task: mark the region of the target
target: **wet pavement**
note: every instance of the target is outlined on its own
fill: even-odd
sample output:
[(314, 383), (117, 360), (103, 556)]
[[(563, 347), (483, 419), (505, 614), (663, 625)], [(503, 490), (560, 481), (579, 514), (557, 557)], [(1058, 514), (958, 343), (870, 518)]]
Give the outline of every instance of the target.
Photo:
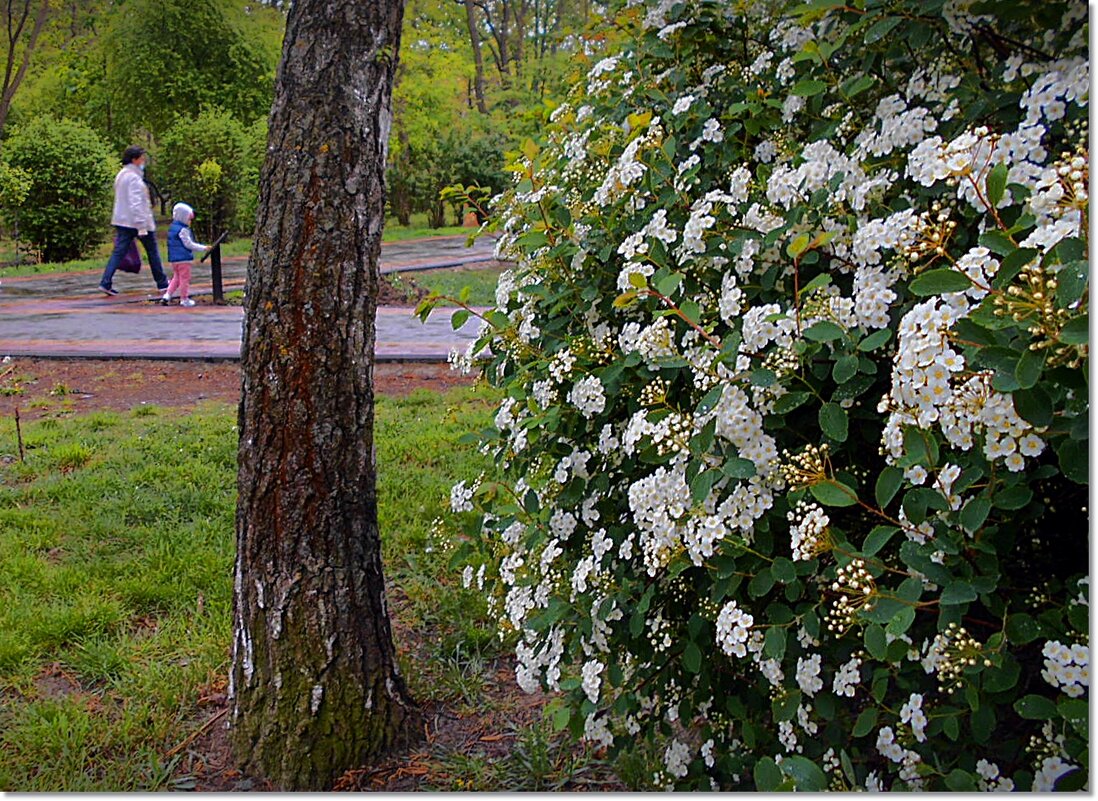
[[(239, 360), (244, 309), (231, 306), (162, 307), (153, 301), (159, 296), (146, 263), (140, 274), (117, 273), (113, 284), (120, 294), (110, 298), (97, 289), (101, 270), (0, 279), (0, 356), (187, 359), (194, 358)], [(452, 348), (464, 349), (476, 336), (480, 326), (474, 316), (455, 332), (450, 325), (451, 309), (439, 309), (423, 324), (408, 307), (379, 307), (377, 315), (377, 361), (445, 361)], [(484, 236), (468, 249), (465, 236), (432, 238), (386, 244), (382, 246), (381, 271), (385, 273), (442, 268), (493, 261), (494, 241)], [(226, 292), (244, 287), (247, 257), (230, 257), (222, 260), (223, 285)], [(210, 295), (212, 289), (208, 263), (196, 263), (192, 275), (191, 296)]]

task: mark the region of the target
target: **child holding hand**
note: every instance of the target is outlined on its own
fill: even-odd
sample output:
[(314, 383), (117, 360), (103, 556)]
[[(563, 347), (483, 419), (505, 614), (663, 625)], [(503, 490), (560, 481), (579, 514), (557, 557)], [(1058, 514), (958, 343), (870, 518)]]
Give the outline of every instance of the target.
[(210, 247), (194, 241), (190, 227), (195, 217), (193, 209), (185, 203), (176, 203), (173, 207), (173, 220), (169, 228), (167, 242), (168, 258), (173, 274), (166, 291), (160, 300), (161, 305), (168, 305), (174, 292), (178, 290), (181, 299), (180, 306), (193, 307), (196, 303), (189, 298), (189, 290), (192, 264), (195, 252), (204, 253)]

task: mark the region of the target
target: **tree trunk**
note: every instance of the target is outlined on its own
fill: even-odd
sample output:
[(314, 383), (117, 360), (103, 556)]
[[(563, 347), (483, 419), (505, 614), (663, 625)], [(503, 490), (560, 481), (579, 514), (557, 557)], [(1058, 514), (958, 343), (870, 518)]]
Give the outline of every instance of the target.
[(34, 18), (32, 26), (26, 41), (22, 43), (23, 47), (19, 65), (16, 69), (16, 55), (30, 11), (30, 0), (23, 0), (21, 8), (16, 8), (13, 2), (8, 2), (6, 12), (7, 50), (0, 90), (0, 130), (4, 129), (14, 96), (25, 78), (34, 51), (41, 33), (50, 13), (50, 0), (41, 0)]
[(271, 115), (254, 244), (249, 264), (242, 362), (233, 649), (230, 683), (232, 739), (241, 768), (286, 789), (320, 789), (384, 752), (411, 744), (420, 730), (420, 715), (398, 672), (388, 616), (378, 532), (372, 371), (379, 254), (384, 215), (384, 168), (391, 121), (391, 92), (403, 14), (403, 0), (296, 0), (291, 4)]
[(466, 18), (474, 61), (475, 74), (474, 79), (474, 92), (478, 111), (483, 114), (488, 113), (485, 95), (485, 83), (483, 57), (481, 50), (480, 33), (476, 19), (473, 0), (464, 0)]

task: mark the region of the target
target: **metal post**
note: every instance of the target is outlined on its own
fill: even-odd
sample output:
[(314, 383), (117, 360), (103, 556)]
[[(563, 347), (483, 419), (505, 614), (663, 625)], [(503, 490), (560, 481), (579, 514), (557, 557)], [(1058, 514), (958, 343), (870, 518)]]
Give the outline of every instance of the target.
[(221, 255), (220, 245), (219, 243), (212, 248), (211, 263), (211, 269), (213, 289), (213, 297), (214, 303), (219, 305), (224, 303), (224, 298), (222, 282)]
[(214, 241), (210, 249), (198, 261), (203, 262), (208, 256), (211, 261), (211, 273), (213, 288), (213, 300), (215, 304), (224, 304), (224, 298), (222, 281), (221, 258), (220, 244), (227, 237), (227, 231), (219, 235)]

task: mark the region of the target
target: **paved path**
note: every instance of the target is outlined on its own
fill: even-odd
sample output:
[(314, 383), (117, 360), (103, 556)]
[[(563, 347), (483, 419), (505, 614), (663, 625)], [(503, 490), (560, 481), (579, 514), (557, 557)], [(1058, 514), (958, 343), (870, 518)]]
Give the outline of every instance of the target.
[[(122, 294), (109, 298), (96, 289), (102, 271), (91, 271), (0, 279), (0, 356), (188, 359), (192, 358), (239, 359), (243, 308), (230, 306), (162, 307), (152, 302), (158, 296), (146, 264), (139, 275), (116, 273), (114, 286)], [(378, 308), (376, 357), (378, 361), (445, 361), (452, 347), (464, 349), (476, 336), (478, 325), (473, 317), (456, 332), (450, 326), (451, 311), (441, 308), (424, 325), (405, 307)], [(383, 244), (380, 268), (383, 273), (439, 268), (492, 261), (493, 240), (482, 238), (469, 250), (462, 235)], [(226, 291), (243, 288), (247, 261), (246, 256), (223, 259), (223, 283)], [(211, 293), (208, 264), (194, 266), (193, 296)]]

